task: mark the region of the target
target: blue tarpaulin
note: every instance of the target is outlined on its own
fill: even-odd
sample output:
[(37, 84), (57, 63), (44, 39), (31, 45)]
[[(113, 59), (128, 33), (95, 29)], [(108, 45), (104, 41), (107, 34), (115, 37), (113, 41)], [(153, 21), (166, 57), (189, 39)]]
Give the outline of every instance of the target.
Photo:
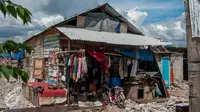
[(135, 59), (147, 61), (153, 61), (153, 55), (151, 50), (139, 49), (130, 49), (120, 50), (114, 49), (114, 51), (116, 51), (124, 55)]
[(25, 51), (23, 50), (22, 49), (19, 53), (15, 54), (12, 55), (7, 52), (0, 54), (0, 57), (8, 57), (16, 60), (20, 60), (24, 58), (25, 54)]

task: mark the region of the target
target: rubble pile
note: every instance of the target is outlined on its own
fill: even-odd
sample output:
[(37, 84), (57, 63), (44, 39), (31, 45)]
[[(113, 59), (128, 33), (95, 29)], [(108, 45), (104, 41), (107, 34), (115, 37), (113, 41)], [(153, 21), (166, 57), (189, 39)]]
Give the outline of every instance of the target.
[[(183, 103), (188, 102), (189, 91), (189, 87), (187, 82), (185, 81), (175, 81), (178, 82), (173, 85), (172, 85), (170, 89), (168, 89), (170, 96), (169, 100), (165, 102), (162, 103), (152, 102), (144, 104), (145, 103), (140, 103), (140, 104), (128, 99), (127, 101), (126, 99), (126, 108), (124, 109), (119, 109), (116, 105), (108, 106), (107, 106), (105, 111), (110, 112), (114, 112), (112, 111), (119, 112), (175, 112), (175, 105), (179, 103)], [(21, 88), (21, 84), (19, 81), (13, 80), (8, 81), (4, 79), (0, 79), (0, 112), (2, 108), (5, 109), (10, 109), (25, 108), (36, 107), (33, 105), (27, 100), (23, 97), (22, 89)]]
[(21, 86), (21, 82), (17, 81), (16, 80), (11, 78), (9, 82), (6, 79), (2, 78), (0, 80), (0, 109), (10, 109), (27, 108), (33, 107), (35, 106), (31, 104), (28, 100), (23, 97), (22, 89)]
[(124, 109), (120, 109), (116, 106), (107, 106), (107, 108), (106, 108), (108, 112), (140, 112), (176, 112), (176, 104), (181, 103), (186, 103), (188, 102), (189, 92), (189, 86), (187, 82), (185, 81), (176, 81), (178, 82), (173, 85), (172, 85), (170, 89), (168, 89), (170, 96), (169, 100), (165, 102), (162, 103), (152, 102), (146, 104), (142, 103), (140, 104), (130, 100), (126, 100), (126, 108)]

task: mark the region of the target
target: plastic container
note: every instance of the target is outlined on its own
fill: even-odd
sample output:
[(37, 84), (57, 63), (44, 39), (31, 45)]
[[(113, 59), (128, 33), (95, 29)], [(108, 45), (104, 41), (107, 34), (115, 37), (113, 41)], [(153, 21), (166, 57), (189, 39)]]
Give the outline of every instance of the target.
[(119, 78), (110, 78), (109, 84), (109, 88), (111, 88), (117, 86), (121, 87), (121, 79)]

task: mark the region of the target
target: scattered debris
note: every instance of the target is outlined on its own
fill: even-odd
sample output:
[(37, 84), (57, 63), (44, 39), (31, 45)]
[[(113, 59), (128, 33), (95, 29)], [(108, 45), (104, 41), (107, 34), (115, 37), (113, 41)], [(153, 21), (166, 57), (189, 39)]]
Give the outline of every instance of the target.
[(1, 108), (4, 109), (14, 109), (25, 108), (36, 107), (27, 100), (23, 97), (22, 89), (21, 86), (21, 82), (15, 80), (11, 78), (9, 82), (6, 79), (2, 78), (0, 80), (0, 110)]
[(189, 92), (189, 87), (188, 82), (184, 81), (180, 81), (176, 84), (172, 85), (170, 89), (168, 89), (170, 96), (169, 100), (167, 102), (159, 103), (153, 102), (145, 104), (141, 103), (142, 104), (139, 104), (131, 100), (126, 100), (126, 108), (124, 109), (120, 109), (116, 106), (107, 106), (107, 111), (110, 112), (142, 112), (176, 112), (176, 104), (181, 103), (186, 103), (188, 102)]
[[(175, 112), (176, 106), (176, 104), (181, 103), (186, 103), (188, 102), (189, 90), (188, 82), (184, 81), (179, 81), (179, 83), (172, 85), (170, 89), (168, 89), (170, 96), (169, 100), (167, 102), (159, 103), (153, 102), (145, 104), (142, 103), (140, 104), (128, 99), (125, 103), (126, 103), (126, 107), (125, 109), (121, 109), (119, 108), (115, 105), (110, 105), (106, 106), (106, 110), (103, 111), (106, 112), (113, 112), (111, 111), (118, 112)], [(36, 107), (33, 105), (27, 100), (23, 97), (23, 95), (21, 87), (21, 82), (15, 81), (17, 80), (12, 80), (9, 82), (4, 79), (0, 79), (0, 109), (7, 109), (5, 108), (12, 109), (27, 108)], [(82, 104), (80, 101), (80, 105), (85, 103), (82, 102)], [(99, 101), (98, 104), (100, 104)], [(84, 104), (89, 104), (87, 103), (86, 103)]]

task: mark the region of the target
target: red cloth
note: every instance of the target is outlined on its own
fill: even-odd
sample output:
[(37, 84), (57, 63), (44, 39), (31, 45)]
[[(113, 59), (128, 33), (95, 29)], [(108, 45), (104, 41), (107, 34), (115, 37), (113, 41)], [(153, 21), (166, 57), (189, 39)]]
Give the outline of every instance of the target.
[(108, 73), (108, 67), (109, 63), (109, 59), (106, 55), (105, 60), (105, 72)]
[(90, 55), (98, 61), (98, 62), (103, 63), (104, 57), (104, 52), (98, 52), (91, 50), (86, 50), (88, 53)]
[(38, 96), (41, 97), (65, 97), (66, 95), (66, 91), (64, 89), (62, 90), (59, 89), (55, 90), (48, 89), (48, 87), (49, 83), (43, 82), (28, 82), (27, 84), (32, 87), (35, 88), (39, 86), (43, 87), (44, 89), (43, 93), (38, 93)]

